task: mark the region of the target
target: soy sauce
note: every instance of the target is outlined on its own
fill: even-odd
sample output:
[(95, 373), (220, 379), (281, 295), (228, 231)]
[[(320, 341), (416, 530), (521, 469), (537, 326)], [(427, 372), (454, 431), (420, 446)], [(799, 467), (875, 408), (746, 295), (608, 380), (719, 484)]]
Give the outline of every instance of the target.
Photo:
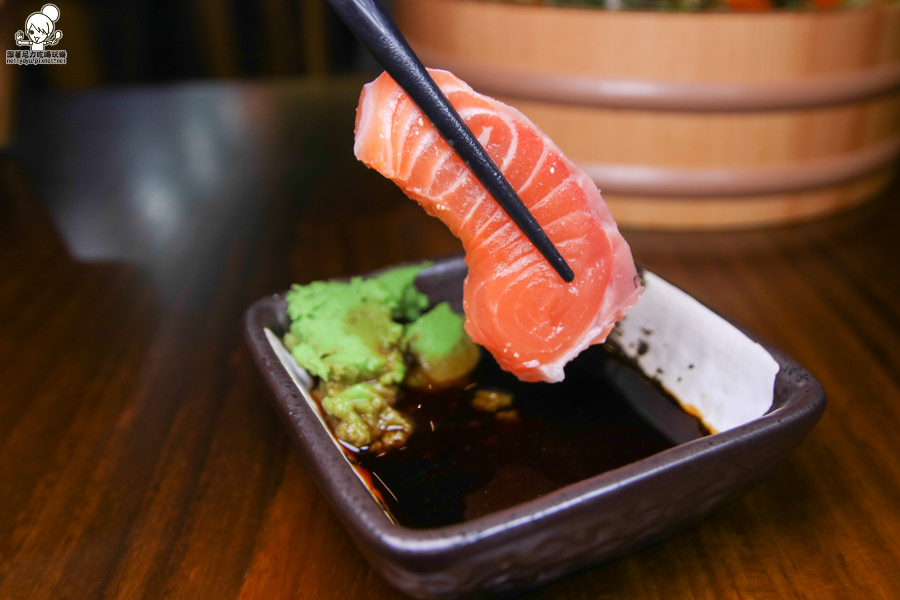
[[(414, 418), (416, 428), (404, 448), (381, 455), (359, 455), (356, 460), (368, 473), (396, 522), (412, 528), (433, 528), (466, 521), (538, 497), (564, 486), (641, 459), (707, 433), (699, 421), (685, 412), (662, 389), (613, 352), (596, 347), (586, 351), (567, 367), (565, 381), (556, 384), (524, 383), (500, 369), (487, 353), (483, 355), (470, 386), (437, 391), (406, 391), (396, 407)], [(513, 396), (512, 408), (488, 413), (472, 408), (472, 398), (478, 389), (500, 390)]]

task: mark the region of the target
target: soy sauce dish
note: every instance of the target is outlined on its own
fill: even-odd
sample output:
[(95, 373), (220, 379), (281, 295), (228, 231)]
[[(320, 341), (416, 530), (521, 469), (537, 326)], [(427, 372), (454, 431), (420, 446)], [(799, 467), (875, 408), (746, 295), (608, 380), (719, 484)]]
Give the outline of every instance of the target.
[[(389, 584), (416, 598), (447, 598), (522, 590), (656, 542), (698, 520), (723, 502), (743, 494), (806, 436), (821, 416), (826, 404), (823, 387), (795, 361), (737, 328), (693, 298), (651, 272), (641, 271), (646, 290), (639, 304), (616, 327), (607, 344), (587, 350), (567, 367), (566, 380), (560, 384), (521, 384), (497, 369), (485, 352), (475, 377), (509, 391), (517, 402), (514, 420), (465, 413), (466, 401), (453, 395), (412, 403), (419, 408), (416, 433), (393, 458), (356, 456), (335, 439), (310, 391), (312, 382), (280, 342), (289, 325), (284, 294), (269, 296), (254, 303), (245, 314), (245, 334), (255, 360), (271, 390), (275, 408), (334, 511), (364, 555)], [(460, 312), (465, 264), (460, 256), (436, 262), (420, 273), (415, 285), (434, 302), (447, 301)]]

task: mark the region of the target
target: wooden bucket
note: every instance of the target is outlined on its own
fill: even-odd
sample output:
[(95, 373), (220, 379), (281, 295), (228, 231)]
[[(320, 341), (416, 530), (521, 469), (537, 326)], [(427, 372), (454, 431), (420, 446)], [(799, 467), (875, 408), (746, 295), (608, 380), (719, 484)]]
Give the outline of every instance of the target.
[(426, 65), (450, 69), (480, 91), (503, 99), (523, 111), (596, 181), (616, 218), (625, 226), (673, 229), (738, 228), (794, 222), (837, 212), (874, 197), (890, 182), (900, 149), (900, 4), (828, 12), (680, 13), (608, 11), (463, 0), (393, 0), (396, 21)]

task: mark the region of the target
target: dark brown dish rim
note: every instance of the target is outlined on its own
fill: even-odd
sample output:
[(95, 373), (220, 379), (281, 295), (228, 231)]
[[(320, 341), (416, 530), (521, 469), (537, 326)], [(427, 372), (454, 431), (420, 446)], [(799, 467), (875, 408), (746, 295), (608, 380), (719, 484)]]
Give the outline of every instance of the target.
[[(817, 380), (798, 363), (743, 331), (750, 339), (760, 344), (778, 364), (772, 407), (765, 415), (730, 430), (687, 442), (622, 467), (567, 486), (545, 496), (464, 523), (433, 529), (411, 529), (392, 522), (352, 469), (279, 360), (265, 334), (266, 328), (278, 334), (288, 327), (283, 293), (259, 299), (245, 313), (244, 330), (251, 353), (272, 393), (273, 405), (327, 500), (363, 554), (389, 583), (412, 597), (445, 598), (521, 590), (545, 582), (584, 566), (616, 557), (659, 540), (695, 522), (723, 502), (739, 496), (768, 473), (788, 452), (798, 445), (818, 421), (825, 408), (825, 392)], [(459, 307), (466, 267), (461, 257), (454, 257), (437, 261), (420, 275), (417, 285), (434, 300), (447, 300)]]

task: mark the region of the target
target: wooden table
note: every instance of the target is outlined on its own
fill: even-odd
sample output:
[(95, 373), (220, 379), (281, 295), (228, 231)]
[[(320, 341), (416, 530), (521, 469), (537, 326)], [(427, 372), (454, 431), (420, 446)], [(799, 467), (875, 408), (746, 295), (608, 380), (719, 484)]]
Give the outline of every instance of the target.
[[(351, 151), (354, 107), (360, 80), (270, 85), (154, 88), (29, 99), (21, 109), (16, 146), (0, 162), (0, 598), (399, 598), (368, 566), (330, 511), (268, 405), (268, 394), (242, 340), (240, 320), (250, 302), (297, 282), (356, 273), (398, 262), (458, 252), (459, 242), (379, 176), (356, 163)], [(811, 370), (829, 392), (829, 408), (808, 439), (768, 479), (694, 528), (626, 558), (601, 564), (525, 594), (525, 598), (900, 598), (900, 187), (896, 187), (861, 211), (818, 223), (775, 230), (694, 235), (626, 231), (638, 261), (768, 340)]]

